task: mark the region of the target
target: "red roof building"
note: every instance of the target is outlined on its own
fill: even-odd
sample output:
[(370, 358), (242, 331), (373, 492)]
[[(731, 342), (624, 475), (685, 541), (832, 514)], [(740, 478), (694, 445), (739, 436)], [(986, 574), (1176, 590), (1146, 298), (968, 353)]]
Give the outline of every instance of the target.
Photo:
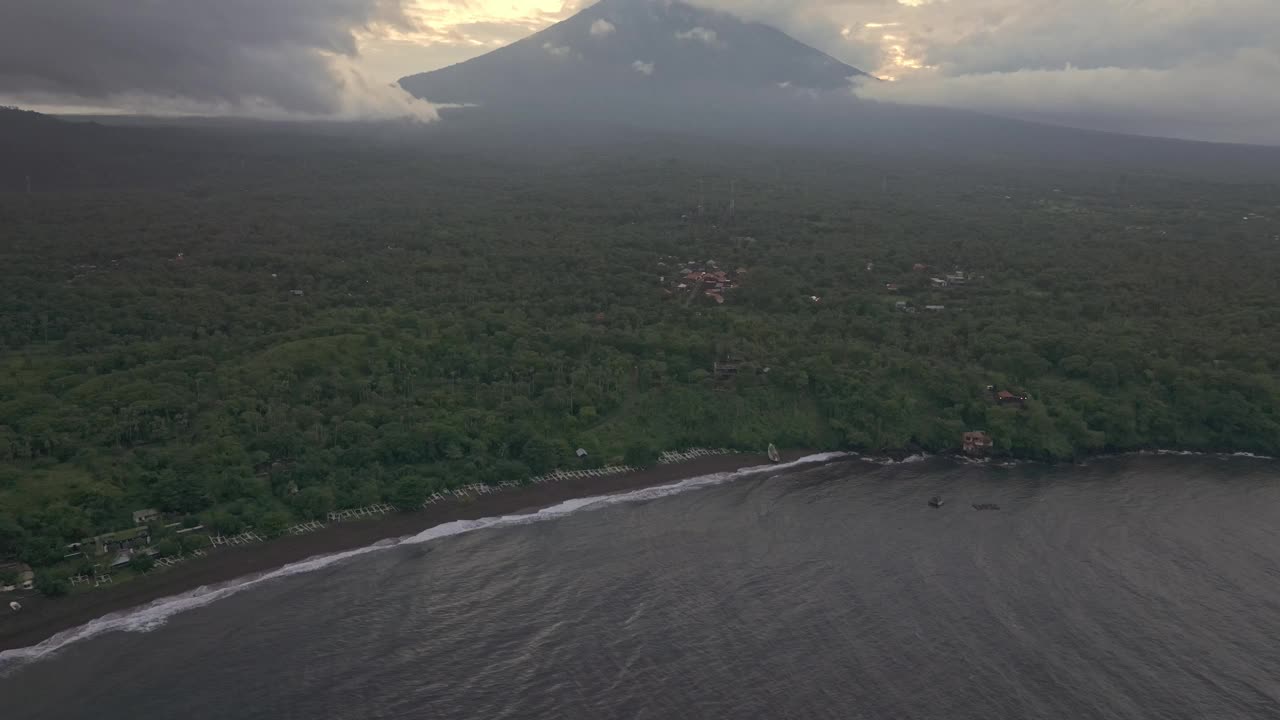
[(963, 448), (965, 453), (974, 456), (983, 455), (990, 451), (993, 447), (993, 440), (987, 433), (978, 431), (964, 433), (963, 438)]
[(1025, 403), (1028, 398), (1025, 394), (1015, 394), (1006, 390), (1002, 390), (996, 393), (996, 399), (999, 404), (1014, 404), (1021, 405)]

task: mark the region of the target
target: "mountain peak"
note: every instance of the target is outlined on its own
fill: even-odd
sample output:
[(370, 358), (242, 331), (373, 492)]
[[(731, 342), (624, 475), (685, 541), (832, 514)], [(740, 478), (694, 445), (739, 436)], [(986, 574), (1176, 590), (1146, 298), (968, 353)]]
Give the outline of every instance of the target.
[(866, 74), (769, 26), (745, 22), (727, 13), (699, 8), (677, 0), (603, 0), (578, 14), (508, 46), (454, 66), (405, 78), (399, 82), (408, 92), (433, 102), (489, 105), (597, 101), (711, 100), (796, 89), (819, 91), (846, 88), (849, 78)]

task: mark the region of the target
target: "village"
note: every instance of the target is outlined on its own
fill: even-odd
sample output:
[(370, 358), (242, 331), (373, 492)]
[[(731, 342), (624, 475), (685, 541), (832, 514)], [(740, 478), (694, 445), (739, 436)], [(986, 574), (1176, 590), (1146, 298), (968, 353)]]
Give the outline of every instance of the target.
[[(973, 458), (983, 458), (992, 454), (995, 447), (995, 441), (988, 432), (979, 430), (965, 432), (962, 437), (961, 449), (964, 454)], [(988, 385), (985, 389), (985, 395), (988, 401), (998, 406), (1021, 410), (1025, 409), (1031, 397), (1023, 392), (1016, 392), (1006, 389), (1000, 389), (993, 385)]]
[[(247, 528), (233, 535), (211, 532), (193, 516), (164, 513), (155, 508), (145, 508), (132, 512), (133, 527), (102, 534), (66, 545), (62, 563), (49, 574), (40, 578), (28, 564), (17, 562), (0, 563), (0, 592), (8, 595), (10, 611), (20, 612), (23, 606), (19, 600), (37, 592), (52, 596), (115, 585), (115, 574), (142, 575), (206, 556), (219, 548), (231, 548), (262, 543), (277, 535), (304, 535), (322, 530), (328, 525), (318, 520), (307, 521), (273, 532)], [(508, 481), (493, 485), (474, 483), (431, 494), (421, 503), (421, 510), (445, 501), (466, 502), (484, 495), (514, 490), (523, 483)], [(638, 470), (626, 464), (561, 470), (526, 479), (529, 485), (615, 475)], [(396, 507), (386, 502), (328, 512), (325, 519), (329, 523), (370, 520), (399, 511), (415, 510), (420, 508)], [(692, 448), (684, 451), (663, 451), (657, 458), (657, 464), (663, 465), (734, 453), (729, 449)], [(580, 447), (574, 455), (584, 462), (590, 454)]]
[(663, 286), (665, 295), (683, 297), (687, 305), (697, 300), (722, 305), (726, 302), (727, 294), (738, 287), (740, 281), (748, 272), (746, 268), (738, 268), (731, 272), (722, 269), (715, 260), (698, 261), (693, 259), (681, 262), (674, 256), (668, 256), (657, 264), (664, 274), (659, 276), (659, 283)]
[[(686, 304), (700, 301), (723, 305), (729, 292), (738, 287), (747, 270), (741, 267), (731, 273), (723, 270), (715, 260), (699, 261), (690, 259), (682, 262), (675, 256), (666, 256), (657, 264), (663, 273), (659, 278), (666, 295), (684, 297)], [(927, 295), (931, 300), (918, 304), (906, 298), (894, 301), (894, 310), (906, 314), (947, 312), (949, 305), (935, 301), (945, 293), (952, 297), (985, 279), (984, 275), (971, 272), (958, 267), (950, 271), (940, 271), (925, 262), (915, 262), (910, 269), (910, 274), (884, 284), (884, 291), (892, 296)], [(961, 435), (959, 449), (962, 454), (974, 458), (984, 458), (994, 454), (996, 442), (986, 430), (972, 430)], [(997, 406), (1024, 409), (1029, 399), (1028, 394), (988, 385), (984, 391), (988, 401)], [(718, 380), (731, 380), (738, 375), (741, 364), (728, 360), (714, 363), (713, 376)], [(877, 266), (873, 260), (866, 260), (865, 271), (874, 274)], [(816, 305), (823, 301), (817, 294), (805, 298)]]
[[(940, 313), (948, 311), (948, 305), (939, 301), (942, 297), (941, 293), (954, 293), (967, 287), (972, 283), (982, 280), (983, 276), (957, 268), (950, 272), (937, 272), (928, 264), (916, 262), (911, 269), (911, 277), (884, 283), (884, 291), (891, 295), (904, 295), (915, 292), (932, 292), (928, 301), (920, 305), (907, 299), (896, 300), (893, 307), (896, 311), (908, 314), (915, 314), (921, 310), (931, 313)], [(866, 265), (867, 272), (875, 272), (875, 263), (869, 260)]]

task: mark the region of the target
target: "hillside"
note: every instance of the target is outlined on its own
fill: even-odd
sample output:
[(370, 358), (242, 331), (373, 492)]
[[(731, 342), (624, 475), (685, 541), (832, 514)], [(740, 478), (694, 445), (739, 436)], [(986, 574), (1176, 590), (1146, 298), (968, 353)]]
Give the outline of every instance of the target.
[[(576, 467), (579, 446), (597, 463), (660, 449), (696, 446), (954, 450), (966, 430), (987, 430), (1002, 455), (1048, 459), (1153, 446), (1278, 453), (1277, 234), (1274, 182), (1228, 184), (1149, 173), (955, 159), (626, 136), (576, 147), (445, 142), (371, 144), (360, 137), (290, 137), (273, 130), (91, 127), (51, 126), (122, 144), (94, 151), (0, 154), (0, 168), (34, 165), (63, 173), (0, 195), (10, 237), (0, 261), (0, 559), (17, 558), (56, 578), (86, 569), (61, 559), (66, 543), (132, 526), (131, 512), (150, 506), (229, 535), (249, 526), (268, 534), (333, 511), (388, 500), (402, 505), (457, 483), (514, 481), (554, 467)], [(720, 303), (684, 281), (713, 260), (731, 273)], [(988, 384), (1030, 395), (1024, 407), (996, 405)], [(931, 280), (965, 270), (961, 284), (938, 288)], [(737, 361), (737, 377), (716, 377), (717, 362)], [(725, 226), (731, 186), (737, 211)]]

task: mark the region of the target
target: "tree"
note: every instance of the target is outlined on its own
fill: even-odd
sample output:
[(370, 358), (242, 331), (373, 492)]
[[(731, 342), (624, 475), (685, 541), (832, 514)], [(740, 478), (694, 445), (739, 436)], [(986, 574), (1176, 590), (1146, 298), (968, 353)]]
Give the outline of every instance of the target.
[(539, 437), (533, 437), (525, 443), (521, 451), (521, 459), (535, 475), (540, 475), (554, 469), (562, 457), (555, 442)]
[(1088, 376), (1090, 367), (1090, 363), (1088, 359), (1079, 355), (1074, 355), (1062, 359), (1059, 364), (1062, 371), (1068, 376), (1078, 378), (1083, 378)]
[(647, 468), (656, 465), (660, 457), (660, 451), (651, 444), (646, 442), (637, 442), (628, 446), (624, 455), (624, 462), (629, 466), (641, 468)]
[(274, 509), (260, 515), (256, 520), (254, 524), (256, 530), (268, 536), (277, 536), (283, 533), (291, 525), (291, 516), (287, 513), (281, 510)]
[(1119, 374), (1117, 368), (1113, 363), (1106, 361), (1096, 361), (1089, 367), (1089, 377), (1094, 384), (1103, 389), (1110, 389), (1115, 387), (1119, 381)]
[(311, 486), (304, 489), (292, 498), (292, 503), (304, 517), (314, 520), (323, 518), (334, 509), (334, 495), (332, 489), (326, 486)]
[(26, 536), (26, 531), (14, 518), (7, 514), (0, 513), (0, 557), (7, 557), (17, 555), (19, 548)]
[(205, 547), (208, 543), (204, 536), (191, 533), (181, 535), (179, 540), (181, 547), (182, 553), (189, 553)]
[(58, 597), (66, 595), (70, 590), (70, 584), (66, 578), (49, 572), (37, 572), (35, 576), (35, 586), (36, 590), (47, 597)]
[(176, 538), (167, 538), (155, 544), (155, 548), (158, 554), (162, 557), (171, 557), (181, 555), (182, 551), (181, 543)]
[(140, 553), (134, 556), (129, 562), (130, 569), (138, 573), (144, 573), (150, 571), (155, 565), (155, 561), (152, 556)]
[(397, 482), (389, 498), (389, 502), (399, 510), (403, 512), (410, 512), (421, 509), (426, 497), (425, 486), (421, 481), (413, 477), (406, 476)]
[(39, 567), (52, 565), (58, 562), (64, 554), (63, 545), (58, 539), (41, 536), (24, 536), (17, 547), (17, 557), (24, 562), (34, 567)]
[(178, 473), (172, 470), (167, 470), (154, 476), (150, 480), (154, 501), (163, 510), (171, 512), (194, 513), (209, 508), (211, 500), (208, 491), (194, 474)]
[(245, 524), (242, 518), (229, 512), (220, 511), (212, 514), (208, 523), (211, 528), (217, 532), (224, 535), (234, 535), (243, 531)]

